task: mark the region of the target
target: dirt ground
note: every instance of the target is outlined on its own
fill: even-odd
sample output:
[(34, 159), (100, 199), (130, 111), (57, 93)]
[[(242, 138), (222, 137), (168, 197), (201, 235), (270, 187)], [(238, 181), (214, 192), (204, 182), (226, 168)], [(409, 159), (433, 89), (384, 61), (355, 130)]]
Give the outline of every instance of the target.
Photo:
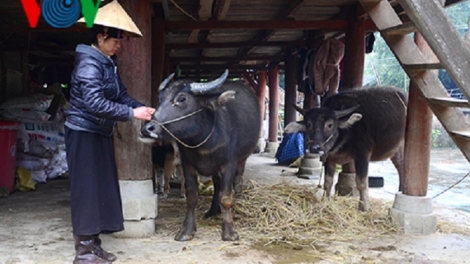
[[(326, 243), (319, 236), (316, 242), (309, 247), (296, 247), (286, 244), (266, 246), (246, 237), (240, 232), (240, 241), (228, 242), (221, 241), (219, 227), (198, 222), (198, 230), (194, 239), (188, 242), (177, 242), (173, 239), (183, 219), (180, 209), (184, 207), (184, 200), (179, 197), (179, 189), (173, 189), (168, 199), (159, 201), (159, 213), (156, 221), (157, 231), (155, 235), (149, 238), (135, 239), (118, 239), (111, 235), (102, 235), (104, 248), (118, 255), (117, 263), (252, 263), (260, 264), (267, 263), (287, 264), (294, 263), (470, 263), (470, 212), (456, 208), (468, 208), (468, 185), (464, 182), (453, 193), (441, 195), (441, 200), (435, 200), (434, 211), (438, 219), (439, 231), (434, 234), (425, 236), (415, 236), (395, 234), (380, 235), (367, 239)], [(0, 263), (8, 264), (21, 263), (71, 263), (74, 256), (73, 240), (70, 219), (70, 203), (68, 179), (58, 179), (37, 186), (37, 191), (21, 193), (16, 192), (6, 198), (0, 199)], [(297, 169), (276, 165), (275, 159), (259, 154), (254, 154), (249, 158), (245, 174), (245, 180), (249, 179), (267, 185), (281, 182), (286, 184), (299, 185), (303, 184), (314, 185), (318, 184), (318, 180), (306, 180), (292, 176)], [(449, 184), (435, 179), (447, 174), (455, 176), (455, 181), (445, 178), (449, 182), (454, 182), (469, 171), (468, 163), (457, 150), (444, 150), (432, 156), (430, 183), (430, 190), (436, 193)], [(392, 204), (397, 181), (397, 177), (387, 161), (371, 165), (371, 173), (384, 175), (385, 187), (370, 189), (370, 196), (388, 201)], [(209, 205), (200, 205), (198, 213), (202, 215)], [(446, 202), (453, 201), (455, 197), (462, 202), (458, 205)], [(321, 251), (330, 253), (322, 257)]]

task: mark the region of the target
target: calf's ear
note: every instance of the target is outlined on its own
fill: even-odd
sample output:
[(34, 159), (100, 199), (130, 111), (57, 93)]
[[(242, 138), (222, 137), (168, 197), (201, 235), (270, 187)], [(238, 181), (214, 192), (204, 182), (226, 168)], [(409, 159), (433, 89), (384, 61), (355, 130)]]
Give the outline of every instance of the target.
[(355, 123), (360, 120), (361, 120), (362, 116), (361, 114), (357, 113), (353, 113), (347, 120), (339, 123), (338, 125), (340, 129), (345, 129), (350, 127)]
[(305, 124), (304, 124), (300, 122), (291, 122), (285, 127), (284, 132), (286, 134), (302, 132), (305, 132)]

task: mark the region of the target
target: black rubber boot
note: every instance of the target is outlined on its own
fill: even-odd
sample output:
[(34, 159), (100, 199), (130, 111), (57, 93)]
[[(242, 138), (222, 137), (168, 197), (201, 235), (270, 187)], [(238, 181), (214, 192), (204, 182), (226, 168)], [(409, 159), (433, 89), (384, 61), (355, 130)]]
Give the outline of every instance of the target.
[(95, 245), (94, 249), (94, 253), (101, 258), (111, 262), (115, 261), (117, 259), (116, 255), (115, 255), (104, 250), (101, 246), (102, 242), (98, 235), (94, 235), (93, 237), (94, 241), (94, 245)]
[(74, 236), (75, 244), (76, 256), (72, 264), (108, 264), (112, 263), (107, 260), (100, 257), (94, 253), (95, 247), (94, 240), (92, 236)]

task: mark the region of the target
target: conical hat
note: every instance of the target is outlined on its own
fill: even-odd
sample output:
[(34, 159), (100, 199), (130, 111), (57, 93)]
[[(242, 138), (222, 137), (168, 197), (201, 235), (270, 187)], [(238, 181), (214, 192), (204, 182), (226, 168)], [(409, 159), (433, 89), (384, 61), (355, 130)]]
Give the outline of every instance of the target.
[[(141, 37), (143, 36), (141, 32), (130, 17), (118, 2), (117, 0), (113, 0), (112, 2), (98, 9), (94, 24), (116, 28), (127, 32), (130, 37)], [(77, 23), (85, 23), (85, 19), (82, 18), (77, 21)]]

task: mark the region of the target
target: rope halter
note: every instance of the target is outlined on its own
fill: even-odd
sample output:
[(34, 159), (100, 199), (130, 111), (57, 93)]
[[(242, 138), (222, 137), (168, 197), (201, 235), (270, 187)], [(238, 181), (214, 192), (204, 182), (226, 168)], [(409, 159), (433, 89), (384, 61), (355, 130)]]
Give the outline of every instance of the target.
[(208, 135), (203, 141), (198, 144), (194, 145), (189, 145), (185, 143), (171, 132), (170, 131), (165, 125), (168, 124), (172, 123), (185, 119), (194, 115), (202, 111), (203, 109), (204, 108), (200, 108), (200, 109), (183, 116), (167, 121), (161, 123), (156, 120), (152, 119), (150, 122), (154, 123), (158, 125), (164, 129), (169, 135), (179, 143), (185, 147), (188, 148), (194, 149), (199, 147), (206, 143), (213, 134), (214, 130), (215, 130), (216, 118), (217, 116), (215, 111), (214, 114), (214, 122), (211, 131)]

